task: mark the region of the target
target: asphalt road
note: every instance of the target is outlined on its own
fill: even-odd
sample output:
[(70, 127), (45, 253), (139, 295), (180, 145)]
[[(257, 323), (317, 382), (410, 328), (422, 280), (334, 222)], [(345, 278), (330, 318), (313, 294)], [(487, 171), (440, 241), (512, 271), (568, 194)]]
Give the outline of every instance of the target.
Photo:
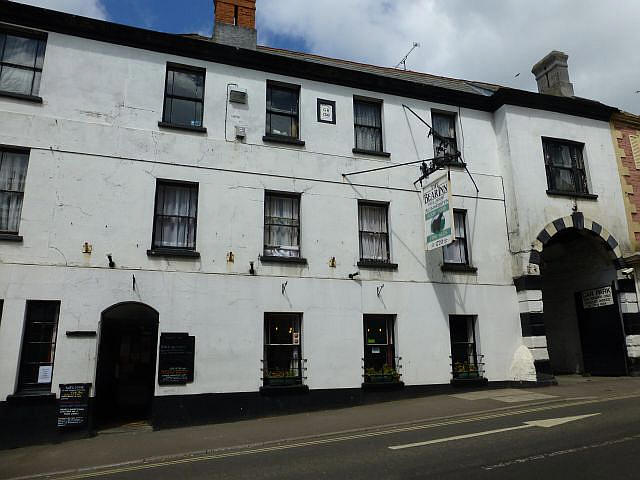
[[(529, 407), (503, 413), (441, 419), (436, 422), (406, 425), (352, 435), (321, 437), (296, 443), (285, 443), (250, 449), (221, 451), (208, 456), (190, 457), (143, 465), (123, 466), (59, 477), (67, 479), (97, 478), (114, 479), (323, 479), (406, 479), (415, 478), (460, 479), (640, 479), (640, 402), (637, 397), (619, 400), (575, 402), (570, 406), (556, 405)], [(560, 424), (536, 421), (571, 417), (582, 417)]]

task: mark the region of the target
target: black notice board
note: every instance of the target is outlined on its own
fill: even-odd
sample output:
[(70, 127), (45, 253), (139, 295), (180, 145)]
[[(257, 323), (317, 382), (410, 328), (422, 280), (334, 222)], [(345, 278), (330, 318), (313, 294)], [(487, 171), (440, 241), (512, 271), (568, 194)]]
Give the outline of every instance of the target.
[(74, 384), (60, 384), (60, 396), (58, 406), (57, 427), (62, 429), (86, 427), (88, 425), (89, 413), (89, 395), (91, 383), (76, 383)]
[(159, 385), (183, 385), (193, 381), (194, 375), (195, 337), (191, 336), (187, 333), (161, 333), (159, 349), (158, 376), (158, 381)]

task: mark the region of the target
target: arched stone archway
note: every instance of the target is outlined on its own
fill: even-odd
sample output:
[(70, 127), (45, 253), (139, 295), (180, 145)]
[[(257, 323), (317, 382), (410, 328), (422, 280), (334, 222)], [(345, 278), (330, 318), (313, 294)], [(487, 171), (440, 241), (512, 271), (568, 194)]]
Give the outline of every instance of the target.
[(112, 425), (127, 421), (146, 419), (150, 416), (155, 386), (155, 373), (158, 336), (159, 315), (157, 311), (148, 305), (137, 302), (123, 302), (111, 306), (103, 311), (101, 315), (97, 365), (96, 372), (96, 419), (99, 424)]
[[(606, 252), (616, 285), (616, 298), (622, 311), (638, 311), (638, 302), (633, 281), (626, 278), (622, 271), (626, 267), (619, 244), (612, 234), (602, 224), (585, 217), (579, 211), (574, 214), (554, 220), (544, 227), (533, 242), (526, 270), (528, 274), (513, 280), (518, 293), (523, 342), (530, 350), (535, 364), (538, 381), (553, 380), (553, 372), (550, 360), (547, 339), (549, 323), (545, 321), (545, 304), (543, 300), (543, 287), (544, 279), (540, 272), (545, 248), (572, 233), (596, 240), (597, 244)], [(546, 317), (551, 317), (552, 312), (548, 311)], [(573, 306), (574, 298), (569, 300)], [(624, 349), (624, 335), (622, 339)]]

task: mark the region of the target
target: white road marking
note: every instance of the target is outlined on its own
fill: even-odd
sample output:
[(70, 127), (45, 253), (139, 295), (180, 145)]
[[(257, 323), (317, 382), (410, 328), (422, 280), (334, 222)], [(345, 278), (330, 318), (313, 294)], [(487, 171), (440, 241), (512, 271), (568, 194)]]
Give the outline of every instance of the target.
[(485, 470), (492, 470), (507, 467), (513, 465), (526, 463), (532, 461), (580, 452), (586, 450), (614, 445), (640, 439), (640, 433), (632, 436), (614, 440), (607, 441), (595, 444), (572, 448), (554, 452), (535, 455), (503, 462), (497, 464), (481, 467)]
[(460, 435), (420, 442), (401, 445), (389, 446), (388, 448), (392, 450), (397, 450), (425, 446), (458, 440), (490, 435), (504, 432), (536, 427), (549, 428), (570, 422), (598, 415), (601, 413), (590, 414), (550, 419), (527, 421), (522, 425), (468, 434)]
[(557, 398), (556, 396), (519, 389), (503, 389), (499, 390), (487, 390), (476, 392), (471, 392), (451, 395), (452, 397), (471, 401), (476, 400), (490, 399), (507, 403), (512, 403)]

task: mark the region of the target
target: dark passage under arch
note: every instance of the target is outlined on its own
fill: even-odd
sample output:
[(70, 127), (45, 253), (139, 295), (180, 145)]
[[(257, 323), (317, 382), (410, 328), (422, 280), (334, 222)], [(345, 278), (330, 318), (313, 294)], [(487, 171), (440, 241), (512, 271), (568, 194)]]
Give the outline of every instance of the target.
[(103, 312), (100, 325), (100, 338), (96, 377), (96, 401), (95, 417), (99, 426), (106, 426), (147, 419), (151, 414), (155, 383), (155, 374), (158, 331), (158, 312), (146, 305), (134, 302), (128, 302), (112, 306)]

